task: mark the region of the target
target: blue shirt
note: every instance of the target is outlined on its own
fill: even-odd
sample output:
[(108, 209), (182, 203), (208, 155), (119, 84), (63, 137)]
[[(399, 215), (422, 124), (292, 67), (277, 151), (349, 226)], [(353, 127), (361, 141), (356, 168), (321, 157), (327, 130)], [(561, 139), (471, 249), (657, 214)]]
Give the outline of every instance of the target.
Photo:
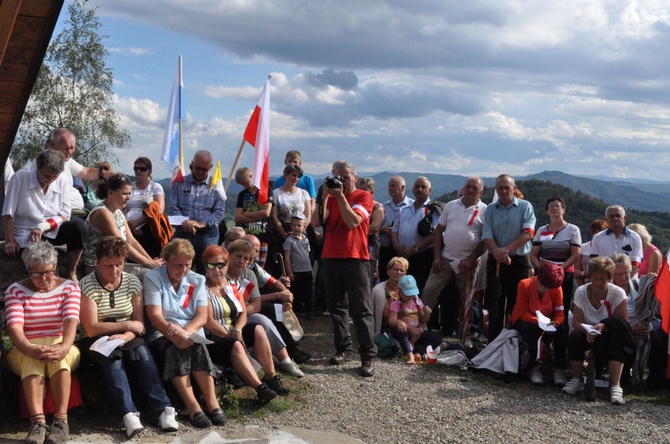
[[(533, 237), (536, 221), (536, 219), (532, 205), (527, 201), (514, 197), (512, 202), (508, 207), (504, 207), (500, 201), (488, 205), (485, 215), (485, 222), (483, 231), (482, 240), (489, 239), (493, 239), (500, 248), (508, 245), (519, 237), (524, 230), (529, 232)], [(530, 240), (518, 248), (509, 252), (509, 255), (525, 255), (529, 253), (532, 245)]]
[[(208, 305), (207, 293), (205, 283), (205, 277), (191, 271), (182, 279), (178, 291), (174, 290), (167, 273), (167, 266), (162, 266), (149, 271), (144, 278), (144, 306), (162, 306), (162, 314), (166, 321), (185, 327), (195, 316), (197, 307)], [(149, 323), (148, 325), (147, 340), (153, 341), (159, 338), (163, 335)], [(204, 332), (201, 328), (198, 333), (204, 336)]]
[[(304, 173), (296, 185), (298, 188), (306, 190), (311, 198), (314, 199), (318, 196), (317, 195), (314, 181), (312, 177)], [(283, 176), (281, 176), (274, 181), (274, 189), (278, 188), (285, 184), (285, 180)]]
[[(406, 196), (399, 204), (395, 204), (391, 198), (383, 204), (384, 216), (381, 227), (393, 226), (398, 220), (400, 213), (403, 208), (412, 205), (415, 200)], [(390, 247), (391, 243), (389, 236), (384, 235), (380, 235), (380, 242), (381, 246)]]
[(170, 200), (169, 215), (175, 216), (179, 215), (187, 217), (192, 220), (205, 222), (211, 228), (217, 228), (219, 224), (223, 221), (225, 210), (225, 199), (214, 189), (210, 187), (211, 177), (201, 183), (197, 183), (193, 178), (192, 173), (184, 177), (184, 183), (178, 182), (173, 183), (170, 188)]

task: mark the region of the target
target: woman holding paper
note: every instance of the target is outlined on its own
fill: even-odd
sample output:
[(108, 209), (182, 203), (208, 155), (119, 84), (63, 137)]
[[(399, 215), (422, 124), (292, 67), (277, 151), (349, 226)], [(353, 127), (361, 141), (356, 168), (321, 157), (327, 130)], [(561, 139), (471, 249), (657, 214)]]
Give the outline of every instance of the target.
[[(136, 276), (122, 271), (129, 250), (125, 241), (113, 236), (102, 237), (97, 248), (96, 271), (84, 277), (81, 281), (81, 310), (80, 317), (88, 338), (79, 342), (83, 350), (87, 350), (91, 360), (101, 367), (113, 406), (118, 409), (119, 417), (125, 426), (128, 437), (132, 438), (143, 429), (140, 419), (140, 414), (134, 404), (129, 384), (128, 374), (135, 378), (161, 428), (165, 431), (178, 431), (175, 410), (165, 392), (159, 372), (147, 343), (143, 338), (145, 331), (143, 320), (143, 298), (142, 285)], [(120, 342), (108, 355), (105, 350), (97, 351), (95, 345)]]
[[(205, 267), (208, 299), (208, 318), (206, 326), (210, 338), (214, 343), (207, 346), (214, 362), (228, 368), (232, 367), (245, 384), (255, 389), (261, 404), (267, 404), (279, 394), (284, 396), (290, 394), (290, 390), (283, 385), (279, 376), (275, 371), (271, 347), (266, 333), (262, 325), (252, 322), (247, 322), (243, 288), (254, 283), (239, 282), (240, 278), (234, 279), (228, 277), (229, 254), (222, 246), (212, 245), (205, 249), (202, 256), (202, 262)], [(247, 355), (246, 346), (252, 347), (264, 371), (264, 376), (261, 382)]]
[[(185, 239), (172, 239), (161, 252), (167, 265), (149, 271), (144, 278), (144, 303), (147, 315), (152, 327), (146, 336), (151, 342), (150, 346), (164, 380), (170, 380), (187, 408), (191, 424), (200, 428), (225, 424), (227, 419), (217, 400), (212, 372), (213, 364), (204, 342), (203, 326), (207, 323), (207, 295), (204, 277), (191, 271), (195, 251), (191, 242)], [(204, 399), (209, 417), (203, 412), (193, 391), (191, 377), (196, 381)]]
[(538, 343), (541, 337), (542, 342), (548, 346), (553, 340), (554, 347), (554, 385), (561, 386), (566, 384), (564, 370), (567, 366), (567, 339), (568, 329), (564, 322), (565, 315), (563, 303), (563, 294), (561, 286), (564, 279), (564, 272), (562, 266), (549, 262), (542, 262), (538, 268), (536, 276), (520, 281), (518, 287), (517, 300), (511, 316), (512, 325), (521, 335), (524, 342), (528, 345), (531, 362), (539, 361), (531, 367), (530, 378), (533, 384), (544, 384), (544, 379), (540, 371), (542, 358), (540, 348), (538, 351)]
[[(596, 257), (589, 261), (588, 266), (591, 282), (578, 288), (575, 293), (573, 321), (573, 329), (568, 338), (568, 356), (573, 377), (563, 388), (563, 392), (571, 395), (584, 390), (583, 376), (583, 362), (586, 351), (590, 349), (598, 356), (604, 356), (608, 364), (610, 376), (610, 402), (619, 405), (624, 404), (623, 392), (620, 386), (620, 380), (626, 356), (626, 330), (631, 338), (626, 302), (626, 296), (623, 290), (612, 283), (615, 265), (609, 257)], [(587, 399), (595, 400), (595, 393), (587, 393)], [(633, 352), (635, 346), (633, 340)]]

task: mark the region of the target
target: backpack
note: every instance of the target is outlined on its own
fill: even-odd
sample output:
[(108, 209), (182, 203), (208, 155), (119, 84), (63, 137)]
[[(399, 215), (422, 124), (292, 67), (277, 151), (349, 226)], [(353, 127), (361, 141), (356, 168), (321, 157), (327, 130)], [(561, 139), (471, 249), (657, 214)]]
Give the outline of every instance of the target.
[(374, 341), (377, 346), (377, 357), (383, 359), (392, 358), (398, 356), (400, 352), (400, 348), (397, 342), (386, 333), (381, 334), (374, 335)]
[(417, 232), (420, 236), (425, 237), (433, 234), (434, 230), (433, 222), (435, 213), (437, 213), (437, 219), (441, 214), (445, 205), (443, 202), (435, 201), (430, 201), (425, 208), (425, 216), (418, 224), (417, 228)]

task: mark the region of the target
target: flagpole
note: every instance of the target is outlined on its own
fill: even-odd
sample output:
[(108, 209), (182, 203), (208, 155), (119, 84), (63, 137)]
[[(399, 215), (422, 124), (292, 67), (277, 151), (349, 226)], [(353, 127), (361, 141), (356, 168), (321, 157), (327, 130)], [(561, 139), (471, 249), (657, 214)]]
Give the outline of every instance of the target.
[[(184, 156), (182, 142), (182, 117), (181, 113), (182, 107), (182, 98), (180, 92), (179, 97), (179, 118), (178, 122), (179, 134), (179, 146), (180, 166), (182, 177), (184, 174), (184, 169), (183, 171), (184, 161)], [(179, 55), (178, 64), (178, 69), (179, 85), (182, 85), (182, 57), (183, 56)]]
[(226, 183), (225, 188), (226, 193), (227, 193), (231, 180), (242, 153), (245, 143), (245, 139), (243, 138), (236, 157), (231, 169)]

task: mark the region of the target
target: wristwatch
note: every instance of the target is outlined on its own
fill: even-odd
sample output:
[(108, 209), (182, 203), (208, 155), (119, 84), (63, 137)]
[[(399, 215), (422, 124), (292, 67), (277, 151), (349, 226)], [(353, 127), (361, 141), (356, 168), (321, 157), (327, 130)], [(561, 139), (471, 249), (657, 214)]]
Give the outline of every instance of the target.
[(231, 330), (233, 331), (241, 334), (241, 332), (242, 334), (241, 329), (237, 328), (232, 328)]
[(98, 170), (98, 176), (100, 180), (104, 180), (105, 178), (103, 172), (104, 167), (100, 167)]

